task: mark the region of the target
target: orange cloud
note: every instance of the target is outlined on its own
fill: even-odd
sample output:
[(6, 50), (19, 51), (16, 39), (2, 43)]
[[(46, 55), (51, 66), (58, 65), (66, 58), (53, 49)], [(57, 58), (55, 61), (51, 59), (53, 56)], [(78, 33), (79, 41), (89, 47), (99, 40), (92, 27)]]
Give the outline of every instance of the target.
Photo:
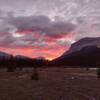
[[(25, 38), (21, 38), (23, 39), (21, 40), (26, 42), (27, 41), (32, 42), (32, 45), (29, 44), (20, 46), (17, 45), (17, 46), (13, 44), (12, 46), (13, 41), (12, 43), (11, 39), (14, 37), (9, 36), (12, 34), (8, 34), (10, 35), (6, 38), (8, 39), (9, 37), (9, 41), (5, 42), (3, 40), (1, 47), (0, 46), (0, 51), (2, 51), (15, 55), (21, 55), (28, 56), (33, 58), (40, 57), (45, 57), (47, 59), (51, 60), (56, 58), (63, 54), (65, 51), (69, 49), (69, 45), (66, 44), (66, 47), (65, 45), (57, 44), (57, 40), (62, 39), (66, 39), (64, 40), (71, 39), (74, 37), (75, 37), (75, 33), (61, 33), (57, 35), (57, 34), (52, 36), (46, 35), (43, 36), (39, 33), (36, 34), (36, 33), (33, 34), (32, 32), (33, 31), (35, 32), (36, 30), (26, 30), (18, 32), (20, 34), (25, 34), (26, 36)], [(47, 44), (42, 46), (41, 45), (37, 45), (38, 43), (39, 38), (40, 40), (42, 36), (43, 39), (43, 43), (44, 42)], [(34, 36), (30, 38), (30, 36), (27, 40), (27, 36), (30, 35), (32, 34), (34, 35), (31, 36)], [(15, 42), (16, 40), (16, 44), (17, 42), (16, 38), (14, 38), (15, 40), (12, 40)], [(36, 41), (37, 44), (35, 45), (33, 45)], [(42, 43), (42, 41), (39, 42), (40, 43)], [(7, 34), (9, 33), (4, 33)], [(35, 38), (35, 42), (34, 40)], [(8, 43), (10, 44), (7, 44)]]
[(12, 48), (6, 47), (8, 48), (4, 47), (0, 47), (0, 51), (6, 52), (14, 55), (22, 55), (34, 58), (38, 57), (42, 56), (40, 57), (45, 57), (45, 58), (50, 60), (54, 59), (58, 57), (66, 51), (66, 48), (68, 51), (68, 48), (59, 46), (54, 46), (56, 47), (51, 48), (53, 47), (50, 48), (50, 47), (41, 48), (43, 47), (37, 47), (39, 48), (35, 47), (23, 48)]

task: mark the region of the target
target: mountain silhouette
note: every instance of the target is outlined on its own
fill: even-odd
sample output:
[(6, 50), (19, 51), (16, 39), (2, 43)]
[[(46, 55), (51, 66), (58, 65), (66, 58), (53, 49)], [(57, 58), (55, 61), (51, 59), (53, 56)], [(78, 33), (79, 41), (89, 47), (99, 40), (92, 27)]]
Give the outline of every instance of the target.
[(0, 68), (5, 67), (10, 67), (11, 69), (15, 68), (14, 69), (18, 67), (18, 68), (29, 67), (39, 67), (46, 66), (47, 65), (49, 61), (42, 57), (37, 58), (33, 58), (21, 55), (18, 55), (14, 56), (10, 54), (4, 52), (0, 52)]
[(31, 59), (32, 59), (32, 58), (25, 56), (21, 55), (17, 55), (13, 58), (20, 60)]
[(63, 55), (55, 59), (51, 62), (51, 64), (59, 66), (61, 65), (62, 67), (62, 65), (67, 66), (78, 66), (91, 67), (95, 67), (99, 65), (100, 63), (100, 47), (99, 49), (100, 43), (100, 38), (85, 38), (83, 39), (82, 39), (77, 42), (73, 44), (72, 45), (69, 51), (64, 53)]
[(11, 55), (7, 53), (4, 52), (0, 52), (0, 59), (10, 59)]
[(94, 46), (100, 46), (100, 37), (90, 38), (87, 37), (87, 38), (80, 39), (80, 40), (72, 44), (68, 52), (67, 50), (66, 52), (61, 56), (66, 55), (73, 52), (81, 50), (83, 47), (92, 46), (96, 45)]

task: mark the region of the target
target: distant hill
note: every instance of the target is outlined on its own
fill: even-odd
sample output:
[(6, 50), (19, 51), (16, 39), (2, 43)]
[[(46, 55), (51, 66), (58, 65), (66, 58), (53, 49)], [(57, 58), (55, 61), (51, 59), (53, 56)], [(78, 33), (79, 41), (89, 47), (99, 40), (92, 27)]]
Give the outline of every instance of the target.
[(1, 61), (3, 59), (10, 59), (11, 55), (7, 53), (3, 52), (0, 52), (0, 57)]
[(10, 66), (17, 67), (39, 67), (46, 66), (49, 62), (49, 61), (42, 57), (37, 58), (33, 58), (21, 55), (18, 55), (14, 56), (4, 52), (0, 52), (0, 67), (6, 67)]
[(13, 57), (16, 59), (22, 60), (25, 59), (32, 59), (32, 58), (25, 56), (21, 55), (17, 55)]

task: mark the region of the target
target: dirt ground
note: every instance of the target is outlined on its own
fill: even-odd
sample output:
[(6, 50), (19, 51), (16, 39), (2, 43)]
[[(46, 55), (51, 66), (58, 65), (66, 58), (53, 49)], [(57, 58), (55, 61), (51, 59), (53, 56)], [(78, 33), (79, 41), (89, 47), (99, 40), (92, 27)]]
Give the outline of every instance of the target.
[(30, 80), (30, 77), (32, 73), (32, 69), (25, 69), (21, 72), (18, 71), (10, 73), (11, 72), (6, 72), (6, 69), (0, 69), (0, 100), (100, 100), (100, 79), (97, 79), (96, 72), (97, 71), (93, 70), (86, 71), (86, 69), (82, 69), (60, 68), (47, 68), (43, 69), (38, 69), (40, 79), (36, 81), (37, 80)]

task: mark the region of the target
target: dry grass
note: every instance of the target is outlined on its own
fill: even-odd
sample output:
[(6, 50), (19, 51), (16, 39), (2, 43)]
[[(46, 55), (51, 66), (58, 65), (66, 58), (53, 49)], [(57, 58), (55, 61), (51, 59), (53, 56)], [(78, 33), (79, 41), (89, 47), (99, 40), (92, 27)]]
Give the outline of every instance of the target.
[(87, 71), (84, 69), (76, 69), (58, 68), (46, 68), (44, 69), (38, 69), (40, 78), (41, 79), (37, 81), (33, 80), (30, 80), (30, 76), (32, 72), (32, 69), (25, 69), (21, 72), (18, 72), (18, 71), (10, 73), (5, 71), (5, 69), (1, 69), (0, 72), (0, 100), (100, 100), (100, 80), (96, 78), (96, 72), (93, 70)]

